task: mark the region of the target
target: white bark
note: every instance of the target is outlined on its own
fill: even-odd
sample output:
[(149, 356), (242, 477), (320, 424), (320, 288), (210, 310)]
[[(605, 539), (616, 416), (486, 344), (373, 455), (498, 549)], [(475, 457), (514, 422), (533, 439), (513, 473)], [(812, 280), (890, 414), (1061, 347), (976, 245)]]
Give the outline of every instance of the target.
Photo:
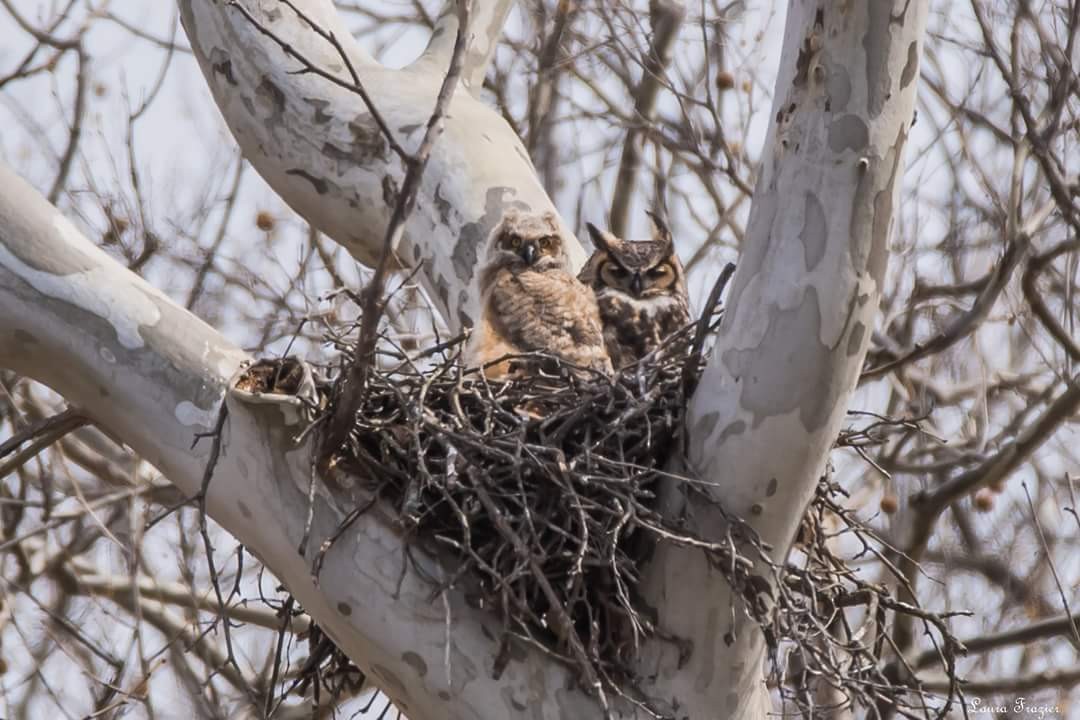
[[(259, 31), (237, 8), (214, 0), (179, 0), (183, 25), (218, 106), (248, 161), (291, 207), (369, 267), (376, 264), (404, 171), (359, 95), (316, 75), (295, 73), (304, 65), (286, 56), (279, 43)], [(451, 101), (444, 134), (434, 148), (396, 256), (404, 266), (422, 265), (421, 280), (453, 328), (475, 313), (476, 296), (470, 291), (479, 245), (509, 206), (542, 212), (554, 209), (520, 140), (501, 116), (477, 97), (503, 21), (514, 0), (474, 0), (471, 18), (472, 34), (460, 88)], [(293, 5), (340, 42), (368, 94), (398, 142), (409, 153), (418, 147), (448, 65), (457, 25), (452, 0), (442, 14), (429, 47), (415, 63), (399, 71), (382, 67), (356, 44), (329, 0), (297, 0)], [(350, 75), (339, 53), (278, 0), (243, 0), (243, 5), (259, 23), (313, 64), (350, 83)], [(584, 262), (583, 250), (567, 227), (568, 249), (575, 268)]]
[[(741, 261), (720, 338), (690, 412), (692, 467), (728, 509), (744, 516), (783, 556), (823, 467), (862, 362), (880, 291), (904, 142), (911, 117), (927, 0), (860, 3), (791, 2), (771, 129)], [(532, 653), (513, 660), (498, 681), (491, 677), (499, 623), (450, 594), (451, 626), (447, 651), (446, 611), (421, 578), (402, 570), (401, 539), (377, 512), (363, 516), (328, 554), (318, 588), (309, 577), (312, 552), (359, 500), (320, 480), (308, 557), (297, 552), (306, 513), (311, 448), (293, 442), (304, 422), (297, 401), (231, 390), (225, 443), (207, 501), (211, 515), (265, 561), (329, 635), (415, 720), (430, 718), (599, 718), (597, 705), (571, 686), (570, 672)], [(229, 381), (248, 358), (225, 339), (93, 247), (40, 196), (5, 169), (0, 172), (0, 364), (51, 386), (142, 455), (189, 495), (198, 491), (209, 443), (189, 449), (193, 434), (211, 428)], [(403, 171), (358, 95), (311, 74), (295, 74), (300, 65), (226, 2), (179, 0), (185, 29), (226, 121), (253, 166), (291, 206), (367, 264), (377, 257)], [(480, 242), (508, 206), (553, 209), (517, 137), (476, 95), (510, 0), (476, 1), (474, 49), (397, 254), (405, 264), (423, 263), (425, 282), (453, 325), (472, 316), (477, 301), (471, 287)], [(761, 673), (762, 637), (735, 609), (725, 581), (694, 552), (664, 547), (651, 565), (646, 589), (663, 628), (695, 642), (684, 665), (674, 647), (655, 643), (643, 668), (649, 694), (684, 718), (762, 718), (769, 703)], [(426, 53), (405, 71), (383, 69), (355, 45), (327, 0), (297, 0), (297, 7), (340, 40), (374, 102), (406, 150), (415, 149), (434, 102), (457, 22), (448, 11)], [(333, 47), (305, 28), (286, 5), (270, 0), (243, 0), (257, 20), (311, 61), (348, 82), (348, 73)], [(721, 529), (716, 511), (695, 500), (692, 517), (708, 533)], [(722, 640), (728, 629), (736, 632), (732, 648)], [(572, 242), (573, 261), (581, 262), (581, 248)]]
[[(448, 594), (452, 627), (448, 651), (447, 611), (441, 599), (429, 603), (431, 588), (404, 560), (402, 539), (378, 510), (361, 517), (326, 556), (318, 588), (311, 580), (311, 563), (321, 542), (333, 534), (344, 515), (364, 498), (328, 495), (333, 484), (320, 479), (313, 526), (306, 558), (298, 552), (307, 514), (312, 448), (293, 441), (307, 423), (296, 398), (253, 394), (234, 388), (227, 397), (229, 412), (222, 453), (211, 482), (207, 502), (209, 514), (269, 566), (322, 628), (415, 720), (506, 718), (528, 710), (543, 718), (598, 717), (598, 706), (581, 692), (567, 689), (573, 683), (567, 670), (535, 654), (523, 654), (496, 680), (491, 675), (501, 624), (496, 618), (468, 606), (459, 592)], [(115, 437), (120, 438), (190, 496), (199, 492), (211, 442), (204, 440), (191, 449), (195, 434), (212, 430), (225, 389), (250, 358), (212, 329), (97, 248), (33, 188), (0, 164), (0, 365), (49, 385)], [(438, 565), (429, 561), (428, 573), (438, 576)]]
[[(863, 362), (880, 299), (906, 138), (912, 121), (927, 7), (927, 0), (857, 3), (796, 0), (790, 3), (771, 123), (744, 244), (719, 335), (700, 387), (689, 408), (689, 459), (694, 475), (710, 483), (709, 495), (749, 523), (774, 549), (777, 560), (785, 557), (838, 432)], [(663, 659), (655, 693), (681, 701), (681, 710), (692, 717), (761, 718), (768, 699), (762, 676), (763, 638), (736, 606), (732, 627), (732, 597), (725, 580), (696, 553), (664, 546), (650, 568), (650, 601), (658, 610), (661, 626), (695, 642), (695, 650), (681, 670)], [(725, 525), (716, 511), (700, 499), (692, 502), (692, 516), (703, 531), (719, 532)], [(730, 648), (723, 638), (732, 629), (737, 640)], [(662, 657), (676, 654), (674, 648), (662, 648)]]

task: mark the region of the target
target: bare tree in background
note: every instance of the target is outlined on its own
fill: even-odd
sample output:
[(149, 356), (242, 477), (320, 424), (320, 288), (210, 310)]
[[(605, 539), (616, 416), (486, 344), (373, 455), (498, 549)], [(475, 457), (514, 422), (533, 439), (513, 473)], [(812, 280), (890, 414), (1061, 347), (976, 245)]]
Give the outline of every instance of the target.
[[(472, 282), (479, 244), (510, 205), (559, 210), (568, 232), (588, 220), (624, 229), (647, 208), (665, 207), (700, 303), (724, 260), (740, 258), (723, 325), (689, 414), (688, 466), (728, 511), (746, 520), (773, 549), (774, 563), (804, 564), (803, 544), (788, 552), (823, 472), (849, 490), (848, 508), (874, 539), (866, 547), (844, 532), (827, 539), (867, 583), (891, 583), (900, 602), (948, 615), (969, 654), (958, 660), (965, 708), (1026, 702), (1065, 717), (1080, 679), (1076, 546), (1078, 300), (1080, 245), (1078, 2), (789, 3), (781, 44), (771, 4), (520, 2), (522, 21), (504, 35), (510, 0), (447, 4), (180, 0), (176, 13), (135, 9), (0, 1), (12, 50), (0, 56), (6, 162), (0, 174), (0, 544), (1, 716), (283, 717), (384, 712), (339, 668), (321, 666), (325, 681), (298, 686), (328, 636), (413, 720), (426, 718), (603, 717), (597, 699), (540, 651), (524, 652), (495, 677), (491, 619), (453, 590), (437, 596), (401, 555), (402, 541), (387, 513), (364, 514), (327, 553), (315, 584), (310, 559), (353, 507), (311, 481), (310, 372), (290, 394), (257, 394), (233, 381), (254, 356), (295, 354), (317, 369), (337, 366), (322, 342), (387, 281), (386, 331), (403, 352), (419, 352), (466, 325), (477, 307)], [(723, 578), (696, 550), (662, 546), (645, 572), (644, 591), (665, 631), (695, 641), (688, 654), (660, 642), (647, 648), (642, 692), (675, 717), (762, 718), (768, 708), (829, 717), (913, 715), (883, 702), (851, 708), (843, 691), (804, 673), (815, 646), (792, 645), (771, 671), (763, 634)], [(880, 609), (888, 632), (865, 638), (866, 609), (846, 611), (823, 632), (883, 646), (882, 672), (938, 706), (953, 691), (932, 629), (917, 614)], [(712, 503), (669, 492), (669, 512), (686, 512), (707, 536), (726, 530)], [(426, 51), (402, 70), (387, 69), (395, 49), (431, 35)], [(193, 127), (186, 153), (160, 154), (167, 129)], [(373, 284), (371, 270), (395, 257), (402, 266)], [(775, 78), (761, 69), (769, 47), (780, 57)], [(436, 99), (456, 63), (453, 98)], [(859, 439), (830, 456), (838, 431)], [(616, 706), (617, 717), (648, 717), (642, 708)], [(215, 432), (223, 397), (229, 411), (225, 433)]]

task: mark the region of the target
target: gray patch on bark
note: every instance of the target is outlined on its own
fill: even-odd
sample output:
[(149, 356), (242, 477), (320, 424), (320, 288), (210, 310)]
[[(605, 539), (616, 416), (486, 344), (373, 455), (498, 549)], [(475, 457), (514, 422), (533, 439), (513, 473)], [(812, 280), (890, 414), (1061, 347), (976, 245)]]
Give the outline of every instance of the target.
[(344, 602), (337, 602), (337, 609), (342, 615), (347, 616), (351, 616), (352, 612), (351, 606)]
[(814, 23), (805, 38), (800, 48), (796, 61), (796, 73), (792, 83), (796, 87), (802, 87), (806, 85), (809, 77), (809, 70), (817, 52), (814, 48), (814, 37), (820, 37), (824, 29), (824, 7), (818, 7)]
[(439, 218), (443, 225), (449, 227), (451, 220), (451, 214), (453, 207), (451, 203), (441, 196), (442, 183), (438, 183), (436, 187), (434, 195), (434, 199), (435, 205)]
[(866, 158), (867, 164), (865, 168), (855, 168), (859, 174), (852, 205), (852, 212), (849, 228), (849, 249), (853, 268), (856, 274), (860, 275), (866, 271), (870, 248), (865, 233), (870, 232), (870, 226), (873, 220), (873, 190), (874, 180), (877, 176), (877, 169), (880, 164), (880, 158), (873, 156)]
[(421, 656), (414, 652), (410, 651), (407, 651), (402, 654), (402, 661), (414, 669), (421, 678), (426, 676), (428, 669), (426, 663)]
[(398, 199), (399, 189), (396, 181), (391, 175), (385, 175), (382, 180), (381, 186), (383, 199), (388, 208), (395, 209)]
[(313, 119), (316, 124), (325, 124), (330, 122), (334, 116), (324, 111), (332, 105), (329, 101), (319, 98), (302, 98), (305, 103), (314, 108), (314, 112)]
[(805, 194), (804, 217), (804, 222), (801, 234), (804, 250), (805, 266), (808, 272), (819, 264), (825, 252), (827, 236), (827, 223), (822, 204), (814, 193), (808, 192)]
[(272, 81), (268, 75), (264, 75), (256, 90), (256, 98), (269, 111), (269, 115), (264, 120), (273, 127), (281, 124), (285, 109), (286, 100), (284, 92)]
[(906, 129), (902, 125), (895, 142), (886, 157), (886, 163), (891, 163), (888, 182), (884, 188), (876, 194), (873, 206), (872, 238), (868, 263), (869, 272), (880, 288), (883, 282), (888, 258), (888, 238), (892, 220), (895, 184), (897, 180), (906, 142)]
[(827, 418), (836, 394), (831, 366), (831, 350), (820, 341), (820, 302), (815, 288), (807, 287), (798, 307), (788, 309), (772, 308), (768, 327), (764, 336), (757, 346), (746, 350), (729, 349), (723, 353), (723, 362), (732, 374), (741, 378), (740, 391), (740, 406), (753, 415), (753, 425), (756, 429), (766, 418), (798, 411), (803, 426), (809, 433), (818, 430)]
[(445, 309), (449, 307), (449, 289), (447, 279), (442, 275), (438, 275), (435, 279), (435, 284), (436, 294)]
[(766, 489), (766, 497), (770, 497), (774, 496), (777, 491), (778, 487), (778, 482), (777, 478), (773, 477), (769, 482)]
[(286, 174), (301, 177), (310, 182), (317, 193), (321, 195), (325, 194), (328, 189), (328, 184), (324, 179), (316, 177), (304, 169), (295, 168), (286, 170)]
[(388, 158), (388, 145), (380, 130), (370, 120), (370, 116), (362, 115), (347, 124), (352, 138), (346, 147), (341, 147), (328, 141), (324, 143), (321, 150), (324, 156), (335, 161), (337, 175), (341, 175), (353, 167), (366, 167), (376, 160), (384, 163)]
[(245, 95), (241, 95), (241, 102), (244, 106), (249, 115), (254, 116), (256, 115), (256, 111), (254, 103), (250, 98)]
[(476, 221), (463, 224), (452, 254), (452, 262), (458, 278), (466, 285), (471, 281), (474, 274), (480, 249), (493, 228), (501, 220), (507, 209), (512, 207), (525, 211), (530, 209), (529, 205), (519, 200), (508, 200), (503, 198), (512, 198), (517, 191), (507, 186), (498, 186), (487, 189), (484, 214)]
[(915, 77), (917, 72), (919, 62), (917, 41), (912, 41), (909, 45), (906, 63), (902, 71), (900, 85), (901, 89), (905, 89), (912, 81)]
[(695, 425), (694, 430), (694, 435), (703, 439), (710, 438), (714, 432), (719, 421), (719, 413), (715, 411), (711, 411), (701, 416)]
[(875, 1), (866, 3), (868, 10), (868, 25), (862, 43), (865, 53), (865, 68), (868, 93), (867, 100), (867, 109), (871, 118), (877, 118), (890, 94), (891, 79), (887, 71), (892, 37), (891, 26), (893, 19), (891, 15), (892, 2)]
[(16, 328), (13, 333), (13, 336), (16, 343), (27, 345), (37, 344), (38, 342), (37, 338), (30, 333), (20, 329)]
[(238, 504), (238, 508), (241, 514), (244, 518), (249, 520), (253, 518), (253, 514), (249, 507), (243, 502), (239, 500)]
[(235, 86), (238, 84), (233, 73), (232, 68), (231, 59), (228, 53), (219, 47), (214, 47), (211, 51), (208, 58), (214, 75), (221, 75), (229, 85)]
[(829, 66), (828, 78), (826, 82), (826, 88), (828, 109), (835, 113), (842, 112), (846, 110), (851, 94), (851, 82), (847, 68), (841, 65), (836, 64)]
[(839, 153), (845, 150), (862, 151), (867, 145), (869, 141), (869, 131), (865, 122), (858, 115), (849, 114), (835, 119), (830, 123), (828, 131), (828, 145), (834, 152)]
[(853, 327), (849, 336), (846, 356), (851, 357), (858, 353), (865, 333), (865, 326), (861, 321), (857, 321)]
[(721, 432), (714, 445), (723, 445), (729, 437), (735, 436), (743, 433), (746, 429), (746, 423), (741, 420), (737, 420), (726, 426)]

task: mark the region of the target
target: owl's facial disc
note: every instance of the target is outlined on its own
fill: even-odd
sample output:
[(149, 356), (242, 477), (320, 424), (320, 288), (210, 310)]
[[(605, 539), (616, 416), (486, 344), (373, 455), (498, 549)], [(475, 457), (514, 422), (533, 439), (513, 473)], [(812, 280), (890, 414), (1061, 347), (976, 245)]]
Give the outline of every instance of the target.
[(613, 260), (609, 260), (601, 266), (601, 277), (606, 285), (639, 299), (646, 299), (657, 296), (667, 295), (676, 278), (674, 269), (667, 261), (651, 267), (626, 267)]

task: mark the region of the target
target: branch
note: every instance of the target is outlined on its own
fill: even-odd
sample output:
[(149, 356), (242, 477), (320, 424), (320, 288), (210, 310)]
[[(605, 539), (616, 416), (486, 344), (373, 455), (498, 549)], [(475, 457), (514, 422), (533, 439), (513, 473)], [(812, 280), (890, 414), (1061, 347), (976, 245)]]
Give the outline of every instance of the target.
[[(407, 157), (418, 151), (449, 64), (458, 21), (455, 0), (447, 4), (428, 50), (412, 66), (399, 70), (384, 69), (359, 48), (331, 3), (326, 0), (290, 0), (295, 12), (273, 3), (238, 0), (234, 4), (200, 0), (178, 0), (185, 31), (219, 109), (248, 161), (283, 199), (312, 225), (371, 268), (379, 262), (408, 168), (370, 111), (372, 107)], [(497, 112), (468, 93), (457, 93), (445, 122), (444, 141), (435, 144), (417, 192), (415, 208), (393, 240), (393, 263), (420, 267), (419, 280), (453, 331), (470, 322), (478, 306), (473, 279), (480, 246), (508, 207), (555, 212), (519, 138)], [(494, 50), (498, 29), (513, 3), (509, 0), (474, 0), (469, 35), (461, 72), (462, 84), (475, 91)], [(575, 268), (585, 261), (581, 246), (566, 232), (568, 253)], [(362, 86), (370, 104), (355, 91)]]
[[(1039, 671), (1025, 675), (1014, 675), (963, 682), (963, 690), (968, 696), (979, 695), (1001, 696), (1011, 694), (1054, 688), (1066, 690), (1080, 684), (1080, 665), (1068, 669)], [(924, 690), (935, 693), (946, 692), (950, 683), (944, 679), (921, 679), (919, 684)], [(1026, 705), (1038, 705), (1034, 701)]]
[[(985, 461), (931, 489), (918, 492), (911, 497), (911, 505), (914, 512), (906, 528), (906, 536), (897, 564), (912, 593), (920, 573), (919, 565), (939, 518), (952, 503), (982, 487), (1003, 481), (1051, 437), (1063, 423), (1072, 418), (1080, 408), (1080, 376), (1067, 383), (1065, 391), (1010, 442)], [(896, 645), (905, 651), (913, 641), (913, 629), (907, 618), (898, 618), (894, 632)]]
[[(20, 467), (43, 450), (69, 433), (87, 424), (87, 418), (73, 408), (68, 409), (34, 424), (0, 444), (0, 460), (9, 454), (15, 453), (11, 459), (0, 464), (0, 480)], [(17, 449), (24, 443), (30, 443), (21, 450)]]
[[(974, 637), (960, 641), (969, 654), (987, 652), (1011, 645), (1027, 644), (1062, 635), (1068, 635), (1074, 633), (1074, 628), (1080, 625), (1080, 613), (1053, 618), (993, 634)], [(930, 666), (940, 659), (936, 650), (928, 650), (918, 657), (912, 666), (919, 668)]]
[[(447, 0), (436, 22), (432, 36), (426, 49), (413, 65), (416, 70), (423, 68), (430, 72), (442, 73), (444, 68), (451, 64), (462, 22), (468, 27), (468, 42), (460, 81), (473, 96), (480, 97), (487, 70), (493, 59), (507, 17), (517, 0)], [(471, 4), (467, 18), (460, 13), (465, 4)]]
[(627, 230), (630, 208), (635, 195), (635, 186), (642, 161), (643, 131), (653, 120), (660, 89), (665, 85), (663, 76), (672, 58), (672, 51), (686, 13), (686, 8), (682, 0), (654, 0), (650, 5), (650, 18), (653, 34), (649, 49), (642, 61), (642, 77), (634, 95), (634, 119), (637, 124), (629, 126), (624, 143), (614, 190), (610, 222), (611, 231), (616, 235), (623, 236)]
[[(683, 497), (670, 487), (663, 490), (670, 513), (680, 513), (707, 535), (722, 535), (729, 526), (720, 508), (747, 521), (780, 560), (785, 556), (821, 476), (856, 383), (874, 324), (884, 281), (889, 234), (894, 218), (906, 141), (913, 113), (928, 2), (898, 0), (847, 5), (824, 2), (790, 3), (769, 131), (739, 263), (730, 289), (721, 326), (706, 369), (688, 410), (688, 454), (691, 471), (704, 482), (702, 496)], [(665, 679), (663, 693), (691, 702), (679, 710), (692, 717), (711, 717), (722, 707), (727, 718), (764, 718), (768, 701), (762, 675), (764, 640), (716, 571), (693, 552), (660, 547), (646, 571), (644, 595), (658, 610), (658, 625), (677, 636), (694, 638), (695, 648), (678, 675)]]
[(384, 310), (383, 295), (392, 252), (400, 241), (405, 222), (413, 211), (419, 186), (436, 140), (442, 135), (446, 114), (461, 73), (466, 48), (465, 31), (467, 27), (471, 0), (459, 0), (459, 24), (453, 53), (420, 146), (416, 153), (406, 159), (406, 175), (387, 229), (383, 247), (371, 281), (364, 292), (361, 329), (342, 394), (337, 403), (322, 453), (325, 459), (341, 446), (352, 425), (350, 418), (360, 404), (359, 394), (363, 389), (364, 379), (375, 352), (379, 323)]
[[(305, 530), (313, 454), (309, 409), (313, 382), (305, 366), (295, 395), (260, 392), (240, 372), (250, 358), (213, 330), (99, 250), (22, 179), (0, 165), (0, 307), (0, 366), (47, 384), (108, 433), (124, 441), (191, 497), (200, 492), (211, 444), (191, 444), (195, 436), (212, 430), (223, 399), (229, 409), (219, 457), (205, 497), (207, 513), (267, 564), (323, 630), (414, 720), (515, 716), (523, 706), (545, 719), (600, 716), (599, 705), (576, 686), (567, 669), (526, 648), (496, 679), (487, 669), (502, 630), (497, 618), (470, 605), (457, 588), (444, 593), (455, 623), (448, 646), (445, 608), (431, 605), (429, 579), (443, 577), (438, 562), (414, 550), (406, 559), (403, 538), (386, 511), (378, 507), (360, 517), (325, 554), (318, 586), (311, 577), (309, 560), (350, 511), (366, 500), (355, 487), (351, 495), (324, 478), (318, 478), (309, 543), (303, 554), (297, 548)], [(619, 718), (641, 717), (633, 708)]]

